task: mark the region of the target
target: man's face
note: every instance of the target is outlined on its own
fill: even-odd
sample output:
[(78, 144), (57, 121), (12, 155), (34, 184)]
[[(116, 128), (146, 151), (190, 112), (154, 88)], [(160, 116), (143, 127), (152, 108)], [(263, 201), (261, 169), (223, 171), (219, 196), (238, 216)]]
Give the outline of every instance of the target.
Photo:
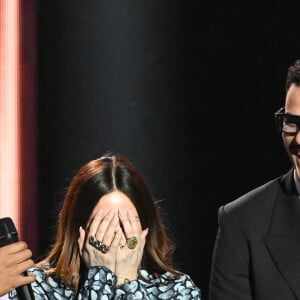
[[(286, 133), (282, 133), (283, 140), (285, 149), (289, 156), (296, 170), (298, 176), (300, 179), (300, 132), (298, 131), (297, 133), (291, 134)], [(300, 120), (300, 87), (292, 84), (287, 93), (286, 97), (285, 112), (294, 116), (299, 116), (299, 122)]]

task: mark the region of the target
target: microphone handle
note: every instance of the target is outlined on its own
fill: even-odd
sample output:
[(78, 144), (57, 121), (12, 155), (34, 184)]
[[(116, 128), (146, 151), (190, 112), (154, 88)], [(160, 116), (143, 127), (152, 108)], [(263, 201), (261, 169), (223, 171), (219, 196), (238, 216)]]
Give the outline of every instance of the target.
[[(19, 241), (19, 238), (18, 233), (12, 219), (8, 217), (5, 217), (0, 219), (0, 247), (14, 243)], [(16, 288), (17, 295), (20, 300), (34, 300), (35, 298), (30, 284), (20, 286)], [(26, 276), (28, 275), (27, 271), (25, 271), (20, 275)]]
[[(34, 296), (33, 292), (30, 285), (24, 285), (16, 288), (17, 294), (19, 298), (19, 299), (24, 300), (31, 300), (35, 299)], [(26, 271), (21, 274), (25, 276), (27, 276), (28, 275)]]

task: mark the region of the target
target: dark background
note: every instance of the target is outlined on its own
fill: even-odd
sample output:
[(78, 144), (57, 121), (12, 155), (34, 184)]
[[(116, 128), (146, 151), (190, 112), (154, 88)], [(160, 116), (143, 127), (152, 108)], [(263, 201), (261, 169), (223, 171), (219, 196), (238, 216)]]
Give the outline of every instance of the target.
[(144, 174), (162, 206), (177, 246), (175, 258), (182, 270), (190, 275), (203, 292), (203, 299), (207, 299), (211, 256), (217, 228), (217, 208), (251, 189), (281, 174), (291, 167), (274, 125), (272, 114), (284, 104), (286, 69), (300, 56), (300, 47), (298, 15), (300, 4), (288, 6), (287, 2), (242, 3), (187, 1), (97, 1), (60, 0), (55, 1), (39, 1), (37, 11), (38, 23), (38, 136), (40, 253), (45, 252), (51, 243), (58, 208), (70, 180), (81, 165), (109, 151), (120, 153), (132, 160)]

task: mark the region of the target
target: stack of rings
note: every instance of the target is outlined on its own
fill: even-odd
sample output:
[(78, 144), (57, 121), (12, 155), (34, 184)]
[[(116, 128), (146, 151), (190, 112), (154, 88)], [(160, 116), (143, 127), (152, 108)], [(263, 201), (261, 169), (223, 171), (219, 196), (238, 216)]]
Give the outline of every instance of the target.
[(89, 240), (89, 244), (90, 244), (98, 250), (102, 252), (103, 253), (107, 253), (109, 251), (109, 247), (104, 244), (100, 241), (95, 238), (94, 236), (90, 236), (88, 242)]

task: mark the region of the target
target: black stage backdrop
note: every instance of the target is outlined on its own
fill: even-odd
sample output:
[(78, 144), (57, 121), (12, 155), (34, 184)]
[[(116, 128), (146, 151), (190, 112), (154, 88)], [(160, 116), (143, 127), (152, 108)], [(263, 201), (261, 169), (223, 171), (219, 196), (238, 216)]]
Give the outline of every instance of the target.
[(297, 18), (292, 18), (300, 7), (281, 6), (275, 3), (252, 4), (205, 3), (198, 1), (94, 1), (38, 1), (38, 46), (39, 84), (38, 101), (39, 125), (39, 193), (40, 255), (51, 245), (57, 211), (71, 178), (81, 165), (110, 151), (125, 155), (135, 163), (144, 174), (162, 206), (177, 245), (175, 259), (182, 270), (190, 275), (203, 292), (203, 299), (207, 299), (211, 256), (217, 228), (217, 210), (219, 206), (232, 200), (251, 189), (287, 171), (290, 165), (273, 122), (273, 113), (284, 103), (287, 66), (300, 56)]

